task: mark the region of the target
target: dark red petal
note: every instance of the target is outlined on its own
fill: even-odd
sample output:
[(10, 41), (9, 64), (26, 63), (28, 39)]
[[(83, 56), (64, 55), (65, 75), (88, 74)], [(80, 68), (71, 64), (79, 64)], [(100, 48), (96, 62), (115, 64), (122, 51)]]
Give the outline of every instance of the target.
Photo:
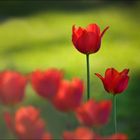
[(95, 73), (95, 75), (101, 79), (103, 82), (104, 78), (98, 73)]
[(85, 30), (80, 27), (76, 28), (75, 25), (73, 25), (72, 30), (72, 41), (75, 47), (77, 48), (77, 45), (78, 47), (77, 41), (82, 34), (83, 34), (84, 31)]
[(95, 75), (99, 77), (102, 81), (105, 89), (107, 92), (110, 92), (112, 88), (110, 85), (110, 81), (109, 83), (108, 80), (107, 80), (100, 75), (101, 74), (95, 73)]
[(118, 80), (116, 84), (115, 86), (114, 84), (114, 92), (116, 93), (120, 93), (124, 91), (127, 87), (128, 85), (129, 77), (128, 76), (124, 76), (120, 78), (118, 78)]
[(124, 69), (121, 73), (120, 71), (120, 75), (127, 75), (129, 71), (129, 69)]
[(109, 26), (107, 26), (102, 32), (100, 36), (102, 38), (104, 34), (109, 28)]
[(112, 81), (112, 79), (114, 79), (116, 75), (119, 75), (118, 71), (113, 68), (108, 68), (105, 73), (105, 79), (109, 79), (107, 80)]
[(105, 73), (105, 77), (104, 80), (105, 78), (104, 82), (104, 86), (107, 91), (113, 93), (114, 86), (113, 82), (116, 76), (120, 75), (119, 74), (114, 68), (108, 68)]

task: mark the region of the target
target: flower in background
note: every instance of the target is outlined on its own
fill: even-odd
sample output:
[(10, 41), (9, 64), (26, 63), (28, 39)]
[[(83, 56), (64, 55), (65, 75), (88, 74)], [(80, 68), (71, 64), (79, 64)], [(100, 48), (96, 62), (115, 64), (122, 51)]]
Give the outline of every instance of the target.
[(58, 91), (61, 81), (63, 77), (63, 75), (62, 71), (55, 69), (49, 69), (43, 72), (38, 70), (32, 73), (31, 76), (31, 82), (32, 86), (39, 96), (40, 95), (42, 97), (46, 98), (47, 99), (51, 99)]
[(77, 139), (78, 140), (82, 139), (86, 140), (99, 139), (100, 137), (96, 135), (93, 131), (88, 128), (84, 127), (79, 127), (74, 131), (64, 131), (63, 136), (63, 140), (72, 140)]
[(32, 106), (27, 106), (29, 107), (22, 107), (18, 109), (14, 115), (11, 114), (7, 112), (4, 115), (5, 120), (8, 128), (18, 137), (16, 138), (23, 139), (33, 139), (50, 138), (51, 140), (51, 135), (47, 132), (45, 132), (45, 125), (44, 121), (40, 118), (40, 115), (39, 110)]
[(77, 109), (76, 111), (76, 115), (80, 123), (84, 124), (88, 126), (96, 126), (96, 127), (104, 125), (108, 122), (112, 107), (112, 102), (109, 100), (105, 100), (97, 102), (93, 100), (90, 100), (84, 104)]
[(66, 112), (64, 111), (72, 111), (76, 109), (76, 108), (80, 106), (82, 100), (84, 88), (83, 82), (77, 78), (73, 79), (72, 81), (68, 81), (64, 80), (62, 81), (60, 86), (59, 89), (58, 93), (55, 95), (52, 101), (53, 104), (58, 110)]
[(101, 33), (99, 26), (96, 24), (89, 24), (86, 28), (82, 28), (80, 27), (76, 28), (75, 25), (73, 26), (72, 31), (72, 41), (74, 45), (77, 50), (84, 54), (90, 54), (95, 53), (100, 49), (101, 41), (102, 38), (104, 34), (109, 27), (106, 27)]
[(106, 139), (115, 140), (128, 140), (128, 136), (125, 134), (121, 133), (118, 133), (114, 134), (108, 137), (106, 137)]
[(4, 104), (5, 105), (13, 105), (22, 101), (24, 97), (24, 94), (27, 81), (27, 78), (26, 78), (19, 73), (18, 72), (8, 71), (4, 71), (0, 73), (0, 102)]
[(84, 139), (82, 140), (128, 140), (128, 139), (127, 135), (126, 135), (122, 133), (120, 133), (114, 134), (110, 136), (106, 136), (104, 137), (97, 134), (93, 131), (90, 129), (86, 127), (79, 127), (77, 128), (73, 131), (64, 131), (63, 134), (63, 140), (73, 140), (75, 139), (80, 140)]
[(121, 93), (126, 89), (128, 85), (129, 77), (128, 75), (129, 69), (125, 69), (121, 72), (119, 72), (113, 68), (108, 68), (105, 73), (105, 77), (102, 77), (100, 74), (96, 73), (97, 76), (102, 80), (104, 87), (106, 91), (113, 94), (117, 94)]

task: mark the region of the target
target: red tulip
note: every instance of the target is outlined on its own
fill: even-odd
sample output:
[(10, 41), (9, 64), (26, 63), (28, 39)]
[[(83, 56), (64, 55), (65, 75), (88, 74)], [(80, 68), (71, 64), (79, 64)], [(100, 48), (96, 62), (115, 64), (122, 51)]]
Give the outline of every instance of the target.
[(58, 92), (54, 97), (52, 102), (57, 109), (61, 111), (71, 111), (75, 109), (81, 104), (83, 92), (83, 82), (81, 80), (77, 79), (73, 79), (70, 83), (70, 81), (66, 81), (64, 80), (62, 81)]
[(114, 94), (118, 94), (122, 92), (127, 88), (128, 84), (129, 77), (128, 74), (129, 70), (127, 69), (125, 69), (121, 72), (119, 72), (113, 68), (108, 68), (105, 73), (105, 77), (102, 77), (100, 74), (96, 73), (97, 76), (102, 80), (105, 90), (110, 93)]
[(86, 125), (91, 126), (97, 126), (95, 127), (100, 126), (106, 124), (108, 121), (110, 113), (111, 113), (112, 103), (110, 100), (105, 100), (98, 102), (93, 101), (95, 100), (90, 100), (84, 104), (77, 109), (76, 114), (77, 117), (80, 122)]
[(60, 71), (56, 69), (50, 69), (48, 70), (43, 72), (38, 70), (32, 73), (31, 78), (31, 82), (34, 89), (37, 93), (39, 95), (47, 99), (51, 99), (58, 91), (60, 83), (62, 79), (63, 75), (62, 71)]
[(93, 131), (88, 128), (84, 127), (80, 127), (78, 128), (74, 131), (72, 132), (68, 131), (64, 131), (63, 136), (63, 140), (75, 140), (73, 139), (77, 140), (81, 140), (82, 139), (87, 140), (100, 139), (100, 137), (93, 132)]
[(22, 101), (24, 97), (24, 93), (26, 84), (27, 83), (27, 79), (19, 73), (18, 72), (6, 71), (5, 71), (0, 73), (0, 102), (6, 105), (13, 105)]
[(31, 106), (27, 107), (22, 107), (16, 111), (17, 112), (13, 115), (6, 113), (4, 117), (8, 127), (19, 139), (38, 139), (47, 138), (47, 137), (51, 139), (51, 137), (49, 133), (47, 132), (45, 132), (45, 125), (44, 121), (40, 118), (40, 115), (39, 110)]
[(89, 54), (96, 53), (99, 49), (101, 44), (101, 40), (104, 34), (109, 27), (106, 27), (101, 33), (99, 26), (96, 24), (92, 24), (88, 25), (85, 29), (80, 27), (76, 28), (77, 27), (73, 26), (72, 31), (72, 41), (74, 45), (77, 50), (84, 54)]

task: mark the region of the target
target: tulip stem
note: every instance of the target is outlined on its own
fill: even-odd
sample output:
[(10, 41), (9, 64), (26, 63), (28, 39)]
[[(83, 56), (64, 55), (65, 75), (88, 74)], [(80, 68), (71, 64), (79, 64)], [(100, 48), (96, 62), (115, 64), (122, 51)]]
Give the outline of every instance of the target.
[(89, 58), (89, 54), (86, 55), (87, 71), (87, 100), (91, 99), (90, 98), (90, 71)]
[(117, 133), (117, 124), (116, 111), (116, 95), (113, 95), (113, 104), (114, 116), (114, 132)]

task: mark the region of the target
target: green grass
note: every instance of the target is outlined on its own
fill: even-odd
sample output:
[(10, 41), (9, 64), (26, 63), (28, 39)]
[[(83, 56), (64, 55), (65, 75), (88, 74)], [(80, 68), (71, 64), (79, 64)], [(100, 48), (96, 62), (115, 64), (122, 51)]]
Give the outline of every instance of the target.
[[(91, 70), (91, 96), (97, 99), (111, 98), (110, 95), (106, 94), (99, 80), (94, 75), (95, 72), (104, 73), (105, 69), (109, 67), (114, 67), (120, 71), (125, 68), (130, 68), (130, 82), (128, 90), (123, 94), (118, 96), (118, 112), (119, 128), (120, 132), (126, 132), (130, 138), (137, 138), (139, 133), (139, 118), (140, 114), (138, 110), (138, 99), (140, 90), (138, 85), (140, 77), (139, 70), (140, 72), (139, 49), (140, 41), (139, 39), (140, 35), (139, 28), (138, 7), (134, 7), (130, 9), (126, 7), (117, 7), (107, 7), (84, 11), (75, 12), (49, 11), (26, 17), (16, 18), (12, 18), (0, 23), (0, 70), (9, 69), (17, 70), (24, 73), (29, 73), (36, 69), (40, 69), (44, 70), (51, 67), (56, 67), (65, 71), (65, 78), (70, 79), (73, 77), (79, 77), (85, 80), (86, 71), (85, 64), (85, 56), (76, 51), (71, 41), (71, 31), (72, 25), (82, 26), (84, 27), (91, 23), (98, 23), (101, 27), (102, 31), (108, 24), (111, 28), (104, 35), (101, 48), (99, 52), (90, 56)], [(71, 129), (78, 125), (73, 115), (70, 114), (71, 122), (67, 115), (57, 112), (41, 98), (40, 99), (30, 87), (27, 88), (27, 95), (25, 101), (22, 103), (27, 105), (32, 104), (40, 108), (43, 117), (47, 122), (47, 127), (54, 135), (57, 139), (65, 128)], [(103, 127), (101, 134), (112, 134), (112, 121), (107, 126)], [(6, 129), (2, 120), (2, 128), (0, 128), (0, 138), (7, 138)], [(67, 128), (66, 123), (71, 123), (72, 127)]]

